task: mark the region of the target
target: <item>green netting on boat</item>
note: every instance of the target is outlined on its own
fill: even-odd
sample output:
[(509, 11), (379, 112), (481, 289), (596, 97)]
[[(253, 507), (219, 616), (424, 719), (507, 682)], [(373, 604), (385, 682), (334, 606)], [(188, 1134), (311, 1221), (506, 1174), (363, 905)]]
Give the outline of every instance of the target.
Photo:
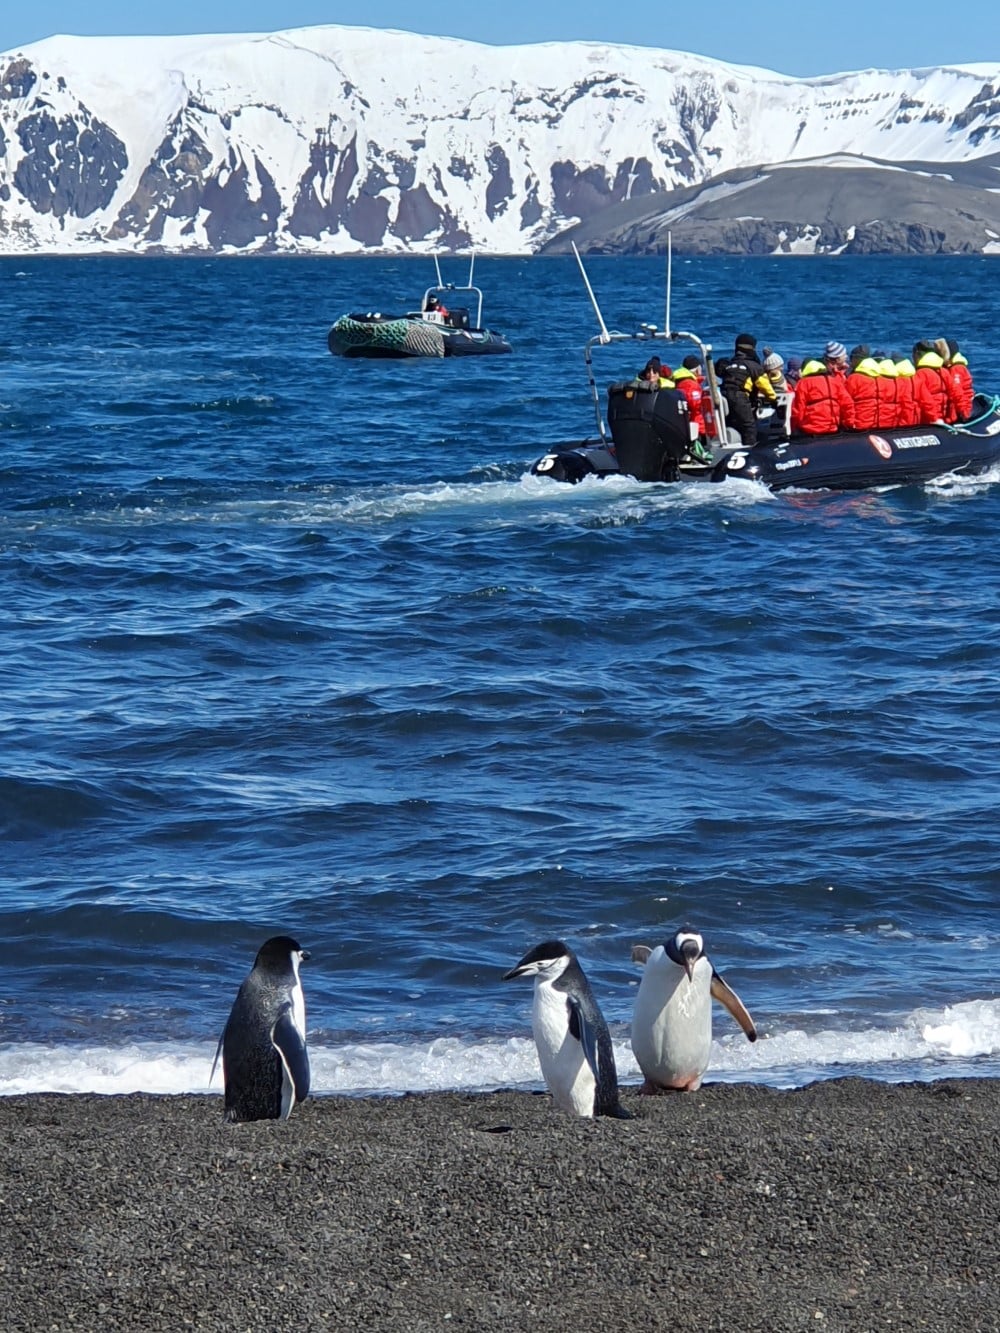
[(333, 326), (330, 337), (343, 349), (368, 347), (417, 356), (442, 357), (446, 354), (443, 334), (433, 325), (422, 321), (405, 319), (378, 321), (362, 321), (343, 315)]

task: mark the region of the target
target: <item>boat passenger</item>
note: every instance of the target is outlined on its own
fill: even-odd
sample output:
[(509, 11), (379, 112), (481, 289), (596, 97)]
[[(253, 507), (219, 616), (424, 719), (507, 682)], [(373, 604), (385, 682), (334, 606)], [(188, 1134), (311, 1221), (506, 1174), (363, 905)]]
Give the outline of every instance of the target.
[(699, 439), (704, 439), (706, 435), (706, 426), (704, 410), (704, 394), (701, 383), (701, 362), (697, 355), (692, 354), (684, 358), (682, 365), (674, 373), (674, 387), (683, 394), (687, 401), (690, 421), (696, 428)]
[(662, 367), (660, 358), (654, 356), (649, 359), (646, 364), (637, 374), (631, 383), (634, 387), (642, 387), (650, 389), (657, 389), (661, 387)]
[(871, 356), (871, 350), (867, 345), (861, 344), (851, 349), (848, 358), (848, 374), (852, 373), (860, 363), (863, 360)]
[(717, 360), (715, 368), (721, 394), (728, 408), (728, 421), (738, 431), (743, 446), (749, 448), (757, 443), (757, 423), (756, 410), (759, 402), (775, 407), (777, 396), (764, 368), (756, 358), (756, 339), (750, 334), (739, 334), (735, 341), (733, 356)]
[(854, 425), (854, 404), (840, 374), (828, 368), (824, 361), (812, 359), (803, 364), (801, 377), (793, 395), (791, 411), (792, 434), (824, 435), (852, 429)]
[(848, 368), (848, 357), (846, 348), (842, 342), (831, 340), (826, 345), (823, 360), (828, 370), (841, 376), (846, 375)]
[(434, 316), (440, 316), (440, 321), (444, 323), (448, 323), (450, 316), (450, 312), (440, 301), (436, 295), (432, 294), (427, 297), (425, 308), (425, 312)]
[(913, 378), (915, 402), (919, 412), (919, 424), (926, 425), (954, 422), (957, 418), (958, 406), (952, 382), (945, 369), (941, 355), (931, 343), (919, 342), (914, 347), (915, 374)]
[(789, 389), (793, 390), (801, 376), (802, 360), (796, 357), (790, 357), (786, 363), (784, 371), (785, 379)]
[[(881, 405), (886, 402), (886, 395), (880, 395), (878, 384), (880, 375), (879, 364), (872, 356), (866, 355), (858, 360), (854, 367), (843, 380), (844, 385), (853, 401), (854, 409), (854, 428), (858, 430), (869, 430), (888, 427), (893, 421), (882, 419)], [(891, 416), (895, 417), (894, 395)]]
[(879, 373), (876, 385), (879, 401), (879, 425), (883, 428), (890, 428), (899, 425), (899, 389), (900, 383), (895, 362), (888, 356), (876, 354)]
[(957, 341), (948, 339), (947, 344), (949, 351), (947, 366), (952, 383), (957, 404), (959, 421), (967, 421), (971, 418), (974, 393), (974, 384), (967, 360), (961, 352)]
[(907, 427), (919, 424), (920, 416), (913, 389), (913, 378), (915, 374), (915, 368), (911, 359), (896, 357), (895, 364), (897, 375), (897, 427)]
[(766, 354), (763, 362), (764, 368), (776, 392), (781, 393), (788, 392), (789, 386), (784, 373), (784, 360), (778, 353), (771, 351)]

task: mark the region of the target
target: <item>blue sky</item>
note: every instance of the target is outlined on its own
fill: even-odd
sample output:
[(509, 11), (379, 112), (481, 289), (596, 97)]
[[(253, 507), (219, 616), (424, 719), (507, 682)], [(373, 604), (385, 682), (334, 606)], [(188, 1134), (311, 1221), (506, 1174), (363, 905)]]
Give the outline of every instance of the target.
[(804, 76), (875, 67), (894, 69), (969, 62), (1000, 63), (1000, 7), (995, 0), (966, 0), (956, 7), (929, 0), (875, 0), (871, 3), (808, 4), (808, 0), (770, 0), (763, 4), (632, 3), (624, 9), (605, 0), (502, 0), (470, 5), (450, 0), (423, 0), (419, 5), (395, 0), (342, 0), (336, 4), (297, 0), (277, 4), (254, 0), (172, 0), (166, 5), (137, 5), (134, 0), (7, 0), (0, 8), (0, 52), (59, 33), (86, 35), (271, 31), (283, 28), (337, 23), (409, 30), (499, 44), (564, 40), (592, 40), (670, 48)]

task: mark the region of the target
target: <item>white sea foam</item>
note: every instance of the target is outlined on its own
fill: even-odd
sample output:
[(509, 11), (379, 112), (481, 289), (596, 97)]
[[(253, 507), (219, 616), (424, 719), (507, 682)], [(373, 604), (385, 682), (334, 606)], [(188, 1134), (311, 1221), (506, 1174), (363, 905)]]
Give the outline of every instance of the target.
[[(1000, 999), (965, 1001), (939, 1010), (917, 1009), (892, 1026), (850, 1030), (826, 1028), (765, 1028), (756, 1044), (747, 1043), (740, 1033), (722, 1033), (714, 1043), (708, 1081), (753, 1082), (789, 1088), (820, 1078), (852, 1074), (894, 1081), (972, 1074), (1000, 1077)], [(379, 1042), (326, 1046), (313, 1039), (309, 1046), (315, 1094), (400, 1094), (407, 1091), (474, 1091), (508, 1087), (540, 1087), (537, 1059), (530, 1036), (485, 1040), (450, 1037), (419, 1044)], [(212, 1043), (147, 1043), (116, 1046), (9, 1044), (0, 1047), (0, 1095), (46, 1092), (116, 1094), (136, 1092), (178, 1094), (222, 1091), (220, 1074), (208, 1085), (215, 1049)], [(625, 1084), (640, 1076), (625, 1036), (614, 1041), (619, 1074)]]

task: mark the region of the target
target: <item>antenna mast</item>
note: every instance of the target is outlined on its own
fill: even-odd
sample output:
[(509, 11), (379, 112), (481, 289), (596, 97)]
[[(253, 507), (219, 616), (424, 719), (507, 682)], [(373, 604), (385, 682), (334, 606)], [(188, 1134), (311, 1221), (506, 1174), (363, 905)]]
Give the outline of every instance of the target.
[(576, 258), (601, 331), (601, 342), (606, 343), (610, 341), (610, 335), (604, 321), (596, 298), (575, 242), (571, 242), (574, 254)]
[(664, 331), (669, 335), (671, 331), (671, 316), (670, 312), (671, 302), (672, 258), (672, 233), (668, 231), (667, 236), (667, 261), (666, 286), (665, 327)]

